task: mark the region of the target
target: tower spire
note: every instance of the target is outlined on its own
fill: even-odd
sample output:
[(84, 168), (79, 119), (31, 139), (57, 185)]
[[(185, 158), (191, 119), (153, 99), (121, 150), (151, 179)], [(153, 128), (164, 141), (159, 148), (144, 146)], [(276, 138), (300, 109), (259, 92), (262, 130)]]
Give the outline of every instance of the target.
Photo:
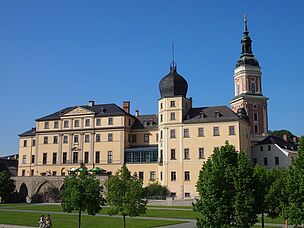
[(251, 46), (252, 41), (249, 35), (247, 20), (247, 15), (244, 15), (244, 29), (243, 36), (241, 41), (242, 47), (242, 55), (240, 56), (253, 56), (252, 49), (252, 44)]
[(170, 65), (170, 71), (174, 72), (175, 71), (176, 71), (175, 54), (175, 47), (173, 42), (172, 44), (172, 61)]

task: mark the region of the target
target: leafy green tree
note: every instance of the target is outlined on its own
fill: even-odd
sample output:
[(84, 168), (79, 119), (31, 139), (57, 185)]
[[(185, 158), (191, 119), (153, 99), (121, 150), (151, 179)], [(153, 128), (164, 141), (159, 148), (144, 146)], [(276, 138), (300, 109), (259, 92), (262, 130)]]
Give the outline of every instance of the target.
[(64, 179), (64, 185), (63, 189), (60, 193), (61, 201), (61, 205), (64, 211), (70, 213), (75, 210), (77, 210), (79, 215), (78, 220), (78, 228), (80, 228), (81, 224), (81, 212), (87, 210), (88, 214), (94, 215), (100, 211), (103, 204), (102, 191), (102, 187), (100, 184), (99, 180), (96, 179), (95, 176), (86, 174), (82, 172), (79, 176), (75, 175), (73, 176), (69, 176)]
[(114, 215), (119, 214), (123, 216), (123, 227), (126, 227), (126, 216), (137, 216), (146, 213), (146, 206), (147, 202), (144, 198), (145, 194), (144, 190), (142, 186), (143, 185), (142, 180), (138, 179), (136, 175), (131, 176), (131, 175), (127, 167), (124, 165), (115, 175), (109, 178), (106, 184), (107, 190), (107, 203), (110, 207), (108, 211), (110, 215)]
[(157, 182), (149, 184), (146, 188), (145, 186), (145, 192), (147, 196), (147, 197), (156, 196), (167, 196), (169, 192), (166, 186), (162, 186), (160, 183)]
[(0, 174), (0, 193), (1, 203), (5, 202), (6, 198), (10, 196), (14, 191), (15, 187), (14, 181), (11, 178), (8, 172), (6, 171), (1, 171)]
[(270, 185), (270, 183), (268, 179), (268, 169), (267, 171), (264, 167), (257, 165), (256, 164), (254, 171), (255, 192), (255, 198), (256, 206), (255, 204), (256, 212), (257, 212), (261, 214), (261, 220), (262, 218), (261, 224), (262, 222), (262, 228), (264, 228), (264, 216), (266, 209), (267, 211), (266, 196), (269, 191)]
[(197, 227), (208, 227), (212, 228), (221, 227), (230, 227), (235, 220), (234, 200), (235, 196), (235, 189), (234, 182), (235, 168), (237, 165), (237, 159), (238, 157), (237, 152), (233, 146), (227, 144), (219, 149), (216, 148), (213, 155), (206, 162), (201, 169), (196, 187), (200, 197), (194, 204), (194, 210), (200, 212), (201, 216), (197, 221)]
[(293, 141), (293, 137), (295, 137), (295, 135), (289, 131), (287, 130), (283, 130), (285, 129), (281, 130), (269, 131), (269, 134), (272, 135), (277, 136), (283, 138), (284, 135), (288, 135), (287, 136), (288, 141)]
[(235, 191), (234, 203), (235, 217), (235, 227), (242, 227), (244, 228), (253, 226), (257, 221), (256, 205), (255, 196), (255, 185), (253, 175), (254, 177), (254, 170), (253, 166), (244, 152), (240, 152), (238, 155), (237, 165), (235, 171), (234, 179)]
[(301, 137), (298, 147), (298, 155), (290, 167), (287, 182), (287, 192), (289, 197), (286, 201), (283, 213), (286, 219), (288, 217), (288, 222), (292, 224), (299, 225), (304, 223), (304, 137)]

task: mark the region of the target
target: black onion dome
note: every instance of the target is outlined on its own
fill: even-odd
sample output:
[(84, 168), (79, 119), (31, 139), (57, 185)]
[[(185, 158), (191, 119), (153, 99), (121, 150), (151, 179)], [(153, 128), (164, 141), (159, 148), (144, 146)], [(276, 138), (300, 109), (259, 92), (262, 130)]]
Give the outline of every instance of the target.
[(186, 80), (180, 75), (178, 74), (176, 70), (176, 66), (172, 66), (174, 67), (170, 67), (170, 73), (161, 79), (160, 84), (159, 82), (159, 87), (161, 98), (176, 96), (181, 96), (186, 97), (188, 88), (188, 84)]

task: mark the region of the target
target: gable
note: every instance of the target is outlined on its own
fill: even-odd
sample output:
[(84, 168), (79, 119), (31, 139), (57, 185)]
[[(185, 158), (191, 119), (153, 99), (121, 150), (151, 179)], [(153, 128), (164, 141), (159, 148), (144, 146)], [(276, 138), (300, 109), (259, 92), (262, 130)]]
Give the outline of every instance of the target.
[(80, 115), (84, 115), (93, 114), (95, 113), (91, 111), (82, 107), (77, 107), (72, 110), (64, 114), (63, 116), (69, 116)]

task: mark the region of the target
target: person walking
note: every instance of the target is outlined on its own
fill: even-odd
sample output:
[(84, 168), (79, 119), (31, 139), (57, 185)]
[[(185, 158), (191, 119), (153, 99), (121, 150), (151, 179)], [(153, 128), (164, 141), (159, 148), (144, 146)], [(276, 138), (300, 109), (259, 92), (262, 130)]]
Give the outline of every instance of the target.
[(52, 226), (51, 217), (50, 219), (50, 215), (49, 213), (45, 220), (45, 228), (51, 228)]
[(40, 219), (39, 220), (39, 228), (45, 228), (45, 219), (44, 215), (41, 215)]

